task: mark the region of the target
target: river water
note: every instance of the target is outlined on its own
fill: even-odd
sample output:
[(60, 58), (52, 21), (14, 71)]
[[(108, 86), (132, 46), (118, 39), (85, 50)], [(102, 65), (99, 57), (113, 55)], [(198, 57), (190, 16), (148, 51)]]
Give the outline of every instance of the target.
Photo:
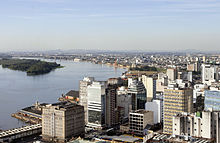
[(0, 66), (0, 129), (4, 130), (19, 127), (25, 124), (17, 119), (11, 117), (11, 113), (14, 113), (25, 107), (29, 106), (33, 104), (37, 101), (41, 103), (52, 103), (57, 102), (58, 97), (62, 94), (66, 93), (70, 90), (78, 90), (79, 86), (79, 81), (83, 79), (83, 77), (88, 76), (95, 77), (96, 80), (106, 80), (111, 77), (119, 77), (126, 70), (124, 69), (116, 68), (104, 65), (93, 64), (86, 62), (79, 62), (67, 61), (64, 60), (60, 61), (55, 61), (65, 67), (63, 68), (57, 69), (47, 74), (35, 76), (27, 76), (25, 72), (15, 71), (9, 69), (5, 69)]

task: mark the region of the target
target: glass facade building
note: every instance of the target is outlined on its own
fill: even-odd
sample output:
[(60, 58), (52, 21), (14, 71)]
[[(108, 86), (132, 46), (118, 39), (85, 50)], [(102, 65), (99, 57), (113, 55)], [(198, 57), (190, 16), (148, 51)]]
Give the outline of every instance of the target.
[(205, 110), (207, 110), (211, 109), (215, 111), (220, 111), (220, 91), (212, 91), (206, 90), (205, 93), (205, 100), (204, 102), (205, 106)]
[(146, 91), (146, 90), (143, 83), (140, 81), (133, 81), (133, 82), (128, 88), (128, 95), (130, 95), (132, 99), (132, 110), (145, 109), (145, 104), (147, 100)]
[(106, 104), (105, 106), (106, 98), (106, 92), (105, 94), (106, 87), (105, 82), (94, 82), (90, 85), (89, 85), (87, 90), (88, 92), (88, 122), (87, 126), (93, 127), (96, 128), (101, 128), (105, 126), (105, 120)]

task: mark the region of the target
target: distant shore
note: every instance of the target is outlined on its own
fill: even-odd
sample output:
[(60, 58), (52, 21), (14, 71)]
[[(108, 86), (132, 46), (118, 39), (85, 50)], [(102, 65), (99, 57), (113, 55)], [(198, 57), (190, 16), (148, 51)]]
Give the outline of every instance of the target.
[(39, 75), (48, 73), (57, 68), (61, 68), (64, 67), (60, 65), (55, 62), (48, 62), (39, 60), (31, 59), (1, 59), (0, 62), (0, 66), (1, 64), (3, 68), (7, 68), (12, 70), (16, 70), (26, 72), (28, 76)]

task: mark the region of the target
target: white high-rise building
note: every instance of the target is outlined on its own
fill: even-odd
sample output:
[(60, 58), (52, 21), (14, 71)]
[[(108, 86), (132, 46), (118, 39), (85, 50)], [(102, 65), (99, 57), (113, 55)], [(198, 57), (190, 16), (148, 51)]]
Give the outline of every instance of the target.
[(152, 111), (153, 111), (154, 115), (154, 124), (160, 123), (162, 120), (162, 114), (163, 106), (161, 101), (159, 100), (154, 100), (151, 102), (146, 102), (145, 106), (145, 110)]
[(213, 66), (209, 65), (202, 64), (201, 68), (202, 66), (202, 83), (209, 85), (211, 85), (212, 82), (215, 82), (215, 70)]
[(88, 105), (88, 100), (87, 89), (88, 85), (89, 85), (94, 81), (94, 77), (84, 77), (84, 78), (81, 82), (80, 80), (79, 87), (79, 100), (80, 98), (79, 104), (83, 106), (84, 106), (85, 118), (85, 122), (87, 125), (88, 121), (88, 109), (87, 111)]
[(217, 112), (205, 111), (201, 113), (191, 114), (184, 113), (180, 114), (177, 114), (177, 115), (173, 117), (173, 121), (172, 124), (173, 130), (172, 134), (175, 135), (181, 135), (198, 137), (210, 139), (215, 139), (215, 142), (218, 143), (220, 142), (220, 112)]
[(105, 117), (106, 107), (105, 101), (106, 103), (106, 82), (101, 82), (102, 81), (98, 82), (94, 82), (90, 85), (89, 85), (87, 90), (88, 96), (88, 121), (87, 126), (93, 127), (96, 128), (103, 128), (101, 127), (105, 126), (106, 121)]

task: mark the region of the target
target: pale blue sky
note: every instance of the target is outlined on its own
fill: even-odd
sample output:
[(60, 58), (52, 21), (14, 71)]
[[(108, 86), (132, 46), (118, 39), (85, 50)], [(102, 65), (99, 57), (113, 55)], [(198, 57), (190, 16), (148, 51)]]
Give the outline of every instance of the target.
[(220, 1), (216, 0), (0, 0), (0, 51), (25, 51), (63, 49), (80, 49), (119, 50), (139, 50), (150, 51), (190, 49), (207, 50), (215, 50), (220, 49)]

